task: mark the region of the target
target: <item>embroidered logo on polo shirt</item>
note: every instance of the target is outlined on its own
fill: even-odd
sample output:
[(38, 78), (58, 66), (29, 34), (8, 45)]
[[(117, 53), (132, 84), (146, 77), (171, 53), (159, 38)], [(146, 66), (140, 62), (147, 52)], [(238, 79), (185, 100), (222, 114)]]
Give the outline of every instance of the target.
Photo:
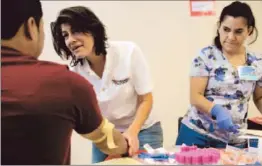
[(119, 80), (112, 79), (112, 82), (117, 85), (121, 85), (127, 83), (129, 80), (129, 78), (125, 78), (127, 79)]

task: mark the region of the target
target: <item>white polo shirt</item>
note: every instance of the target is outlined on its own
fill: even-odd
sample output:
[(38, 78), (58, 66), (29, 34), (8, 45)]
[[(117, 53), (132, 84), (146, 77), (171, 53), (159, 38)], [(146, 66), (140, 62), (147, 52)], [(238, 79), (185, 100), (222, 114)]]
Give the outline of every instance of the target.
[[(119, 42), (116, 41), (107, 43), (109, 44), (107, 50), (106, 61), (102, 78), (99, 78), (96, 74), (90, 67), (87, 60), (82, 67), (80, 63), (76, 66), (70, 69), (75, 72), (81, 75), (87, 79), (94, 87), (102, 114), (110, 121), (115, 124), (116, 128), (121, 131), (125, 131), (130, 125), (134, 119), (136, 114), (137, 108), (137, 99), (138, 95), (142, 95), (152, 91), (153, 87), (150, 74), (149, 68), (147, 64), (144, 56), (141, 50), (135, 43), (131, 42)], [(150, 115), (141, 129), (145, 129), (151, 126), (158, 121), (153, 117), (152, 110)]]

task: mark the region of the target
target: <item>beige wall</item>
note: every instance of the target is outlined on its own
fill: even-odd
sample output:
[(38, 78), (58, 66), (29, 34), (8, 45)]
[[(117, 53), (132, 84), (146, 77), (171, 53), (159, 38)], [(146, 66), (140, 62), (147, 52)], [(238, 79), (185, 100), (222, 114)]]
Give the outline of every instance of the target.
[[(108, 35), (111, 40), (131, 40), (137, 43), (144, 52), (152, 71), (152, 76), (155, 84), (154, 95), (154, 110), (156, 114), (162, 122), (164, 130), (165, 145), (170, 146), (175, 142), (177, 129), (177, 118), (185, 113), (189, 104), (189, 67), (191, 60), (201, 48), (211, 43), (216, 30), (216, 22), (223, 7), (231, 2), (229, 1), (216, 1), (216, 9), (217, 15), (208, 17), (189, 17), (189, 1), (168, 1), (164, 2), (158, 1), (140, 1), (118, 2), (114, 1), (110, 2), (94, 1), (42, 1), (43, 6), (46, 35), (45, 46), (41, 59), (53, 61), (60, 63), (67, 63), (62, 61), (56, 56), (52, 46), (50, 30), (50, 22), (54, 20), (59, 10), (65, 7), (76, 5), (82, 5), (89, 6), (101, 19), (107, 27)], [(72, 141), (72, 164), (86, 164), (90, 162), (91, 152), (90, 142), (82, 138), (74, 133)], [(262, 1), (249, 1), (256, 18), (258, 29), (262, 35)], [(251, 45), (253, 49), (262, 53), (262, 37), (260, 36), (255, 44)], [(259, 115), (252, 103), (250, 111), (250, 116)]]

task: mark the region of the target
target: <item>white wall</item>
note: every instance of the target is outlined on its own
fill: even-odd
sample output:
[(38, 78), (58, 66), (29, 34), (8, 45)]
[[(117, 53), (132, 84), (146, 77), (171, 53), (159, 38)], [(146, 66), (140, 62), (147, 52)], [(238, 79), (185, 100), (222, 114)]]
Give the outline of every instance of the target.
[[(152, 71), (152, 76), (155, 84), (154, 97), (154, 110), (162, 122), (164, 131), (165, 146), (170, 146), (175, 142), (177, 129), (177, 118), (185, 113), (189, 105), (189, 67), (191, 60), (201, 48), (211, 43), (216, 31), (216, 22), (223, 7), (231, 2), (229, 1), (216, 1), (216, 16), (202, 17), (190, 17), (189, 12), (189, 1), (129, 1), (123, 2), (111, 1), (42, 1), (43, 6), (46, 36), (45, 47), (43, 53), (40, 59), (52, 61), (60, 63), (67, 63), (59, 58), (55, 53), (52, 46), (50, 28), (50, 22), (54, 20), (59, 10), (66, 7), (77, 5), (82, 5), (90, 7), (106, 25), (108, 34), (110, 40), (131, 40), (137, 43), (144, 52)], [(91, 151), (90, 142), (82, 138), (74, 133), (72, 140), (72, 164), (85, 164), (90, 163)], [(262, 1), (249, 1), (255, 15), (259, 32), (262, 32)], [(251, 46), (254, 50), (262, 52), (262, 37), (260, 36), (257, 42)], [(250, 111), (250, 116), (260, 115), (252, 103)]]

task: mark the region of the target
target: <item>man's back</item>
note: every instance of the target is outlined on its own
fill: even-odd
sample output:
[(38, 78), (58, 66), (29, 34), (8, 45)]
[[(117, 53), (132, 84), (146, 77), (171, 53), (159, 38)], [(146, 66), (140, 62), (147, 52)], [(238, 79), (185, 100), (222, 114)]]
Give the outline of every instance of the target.
[[(86, 81), (83, 86), (82, 78), (71, 72), (64, 66), (48, 62), (39, 61), (33, 57), (21, 55), (16, 51), (9, 48), (2, 47), (1, 63), (2, 67), (2, 80), (1, 99), (2, 107), (1, 111), (2, 139), (2, 151), (1, 156), (2, 164), (70, 164), (70, 140), (73, 128), (80, 134), (85, 134), (91, 132), (100, 125), (102, 118), (98, 108), (96, 108), (96, 99), (92, 97), (94, 92), (91, 91), (92, 87)], [(82, 96), (84, 89), (86, 93), (90, 93), (90, 97)], [(89, 112), (86, 111), (90, 108)]]

